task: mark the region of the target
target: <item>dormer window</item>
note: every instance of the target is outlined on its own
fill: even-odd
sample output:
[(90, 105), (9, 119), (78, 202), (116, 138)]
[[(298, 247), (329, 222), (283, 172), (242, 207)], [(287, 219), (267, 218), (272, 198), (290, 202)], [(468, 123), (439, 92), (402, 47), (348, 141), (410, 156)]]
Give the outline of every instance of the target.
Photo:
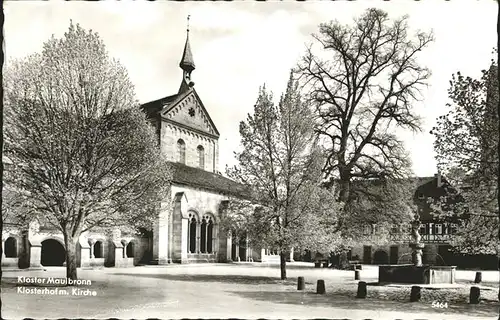
[(183, 164), (185, 164), (185, 151), (186, 147), (185, 142), (181, 139), (179, 139), (177, 143), (178, 161)]

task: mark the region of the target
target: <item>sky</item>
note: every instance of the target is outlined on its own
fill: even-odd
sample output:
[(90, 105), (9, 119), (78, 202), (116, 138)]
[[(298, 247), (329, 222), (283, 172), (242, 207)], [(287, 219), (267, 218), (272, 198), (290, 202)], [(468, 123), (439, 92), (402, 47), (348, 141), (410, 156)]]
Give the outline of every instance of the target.
[(88, 2), (39, 1), (5, 2), (4, 49), (7, 65), (10, 60), (41, 51), (43, 45), (51, 36), (62, 37), (71, 21), (100, 34), (112, 58), (117, 58), (125, 66), (134, 85), (138, 100), (143, 103), (177, 93), (183, 75), (179, 65), (186, 36), (186, 17), (190, 15), (190, 42), (196, 67), (191, 76), (198, 93), (220, 133), (219, 146), (220, 154), (219, 171), (224, 172), (225, 164), (236, 165), (233, 152), (238, 150), (240, 141), (238, 129), (239, 124), (253, 109), (259, 89), (263, 84), (278, 97), (285, 90), (290, 71), (296, 64), (321, 23), (337, 20), (346, 24), (372, 6), (383, 9), (394, 19), (408, 14), (411, 30), (433, 31), (436, 41), (420, 53), (419, 62), (433, 71), (428, 88), (423, 91), (423, 100), (415, 103), (415, 111), (424, 118), (423, 131), (417, 134), (405, 133), (401, 135), (412, 157), (414, 174), (420, 176), (431, 176), (437, 172), (433, 143), (433, 136), (429, 134), (437, 117), (447, 112), (447, 91), (452, 74), (458, 71), (477, 78), (481, 70), (488, 68), (496, 41), (497, 5), (495, 1), (456, 0), (452, 1), (365, 1), (312, 1), (299, 2), (285, 1), (182, 2), (110, 1)]

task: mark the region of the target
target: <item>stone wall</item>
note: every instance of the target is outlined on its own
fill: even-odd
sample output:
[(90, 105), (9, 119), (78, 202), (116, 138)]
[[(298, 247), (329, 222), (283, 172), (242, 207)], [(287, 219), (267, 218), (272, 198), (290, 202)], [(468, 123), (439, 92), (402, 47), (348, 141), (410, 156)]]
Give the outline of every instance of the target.
[(202, 146), (204, 150), (204, 170), (212, 172), (218, 171), (218, 140), (214, 137), (200, 133), (163, 121), (162, 124), (160, 142), (161, 140), (161, 151), (166, 156), (168, 161), (179, 162), (179, 155), (177, 143), (180, 138), (185, 142), (185, 164), (194, 167), (199, 167), (199, 163), (198, 146)]
[[(394, 249), (391, 251), (391, 247), (397, 247), (397, 257), (398, 255), (397, 264), (412, 264), (412, 250), (408, 243), (401, 243), (397, 244), (391, 244), (380, 246), (371, 245), (371, 251), (370, 264), (394, 264), (394, 258), (390, 256)], [(443, 261), (438, 254), (438, 244), (425, 244), (423, 251), (423, 264), (429, 264), (434, 265), (436, 264), (443, 265)], [(366, 260), (364, 255), (365, 251), (364, 246), (357, 246), (351, 249), (351, 260), (358, 260), (364, 264)], [(387, 260), (383, 260), (384, 254), (387, 258)]]
[[(150, 250), (150, 239), (146, 238), (142, 238), (132, 235), (122, 235), (120, 230), (110, 230), (106, 232), (86, 232), (81, 235), (76, 246), (76, 253), (77, 267), (82, 268), (92, 268), (108, 266), (114, 266), (117, 259), (126, 261), (118, 263), (122, 266), (132, 266), (138, 264)], [(44, 254), (54, 254), (51, 248), (55, 245), (60, 249), (62, 260), (58, 260), (63, 265), (65, 265), (65, 247), (63, 235), (58, 231), (44, 226), (40, 226), (34, 221), (24, 233), (22, 230), (12, 230), (7, 233), (3, 233), (2, 245), (4, 250), (2, 256), (2, 266), (6, 267), (21, 268), (39, 268), (43, 267)], [(10, 238), (16, 238), (16, 257), (5, 257), (5, 242)], [(126, 248), (121, 244), (117, 251), (113, 242), (120, 243), (123, 241), (128, 242), (134, 242), (133, 257), (126, 257)], [(101, 246), (100, 254), (96, 254), (96, 242), (100, 242)], [(52, 245), (44, 249), (45, 244), (47, 240), (52, 240)]]
[(2, 255), (1, 266), (4, 267), (15, 268), (19, 267), (19, 259), (23, 250), (23, 240), (22, 236), (18, 230), (11, 230), (2, 232)]
[[(188, 263), (188, 220), (190, 215), (195, 216), (199, 222), (202, 216), (207, 215), (213, 217), (214, 227), (212, 237), (214, 241), (213, 251), (217, 254), (216, 258), (218, 262), (223, 262), (227, 261), (227, 236), (219, 232), (219, 227), (220, 219), (219, 212), (222, 201), (228, 200), (228, 196), (215, 192), (192, 187), (177, 185), (171, 186), (171, 200), (173, 204), (171, 221), (172, 227), (171, 238), (171, 245), (169, 249), (172, 262), (181, 263)], [(159, 220), (164, 219), (170, 213), (163, 210)], [(158, 246), (168, 246), (168, 243), (160, 242)], [(200, 236), (198, 228), (197, 235), (197, 248), (199, 243), (198, 237)], [(189, 261), (196, 259), (197, 256), (190, 256)], [(176, 200), (179, 203), (175, 204)]]

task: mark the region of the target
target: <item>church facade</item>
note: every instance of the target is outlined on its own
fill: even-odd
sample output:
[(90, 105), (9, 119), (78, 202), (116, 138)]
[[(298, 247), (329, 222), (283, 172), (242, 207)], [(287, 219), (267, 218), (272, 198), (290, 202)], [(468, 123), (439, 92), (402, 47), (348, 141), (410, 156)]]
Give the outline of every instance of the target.
[[(180, 65), (183, 75), (178, 92), (160, 99), (144, 103), (141, 107), (156, 131), (161, 152), (165, 155), (172, 172), (171, 188), (167, 197), (162, 203), (152, 233), (144, 234), (140, 236), (124, 232), (118, 229), (86, 232), (81, 235), (77, 248), (77, 262), (79, 267), (127, 267), (142, 264), (194, 263), (201, 262), (261, 261), (265, 250), (253, 250), (246, 245), (245, 241), (234, 242), (220, 227), (222, 215), (230, 200), (236, 198), (248, 199), (249, 193), (245, 187), (223, 176), (218, 172), (219, 158), (219, 132), (194, 87), (191, 76), (195, 66), (190, 46), (188, 32)], [(15, 224), (5, 224), (2, 236), (2, 265), (15, 268), (38, 268), (46, 266), (62, 266), (65, 262), (65, 250), (62, 234), (33, 221), (27, 231), (21, 229)]]
[(189, 30), (180, 64), (183, 74), (178, 93), (143, 104), (142, 108), (156, 131), (161, 151), (166, 157), (173, 172), (169, 197), (162, 205), (153, 232), (153, 240), (152, 257), (153, 263), (225, 262), (235, 260), (253, 260), (254, 256), (253, 251), (245, 246), (238, 248), (231, 242), (231, 237), (220, 230), (221, 215), (231, 198), (246, 198), (250, 195), (243, 186), (225, 177), (218, 173), (219, 157), (219, 132), (194, 87), (191, 76), (195, 66), (190, 46)]

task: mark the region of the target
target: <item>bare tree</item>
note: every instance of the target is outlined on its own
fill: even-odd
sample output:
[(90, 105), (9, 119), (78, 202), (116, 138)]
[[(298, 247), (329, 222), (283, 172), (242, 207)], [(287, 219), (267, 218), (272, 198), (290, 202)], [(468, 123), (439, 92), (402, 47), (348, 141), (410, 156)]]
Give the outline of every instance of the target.
[(162, 162), (154, 131), (148, 124), (135, 99), (133, 87), (124, 68), (117, 62), (108, 57), (104, 44), (97, 34), (72, 24), (62, 39), (52, 38), (45, 43), (41, 54), (34, 54), (23, 60), (18, 60), (9, 65), (5, 74), (5, 153), (12, 162), (6, 174), (6, 182), (23, 204), (23, 210), (15, 213), (29, 215), (26, 219), (30, 221), (37, 219), (63, 233), (67, 255), (66, 262), (67, 278), (77, 279), (76, 258), (76, 244), (82, 232), (96, 227), (137, 225), (150, 226), (154, 218), (154, 213), (164, 187), (168, 185), (168, 174)]
[(344, 203), (349, 200), (351, 180), (355, 178), (399, 178), (408, 175), (411, 163), (401, 141), (395, 134), (395, 129), (399, 128), (420, 131), (420, 119), (413, 109), (413, 103), (419, 99), (420, 90), (425, 86), (430, 74), (428, 69), (419, 65), (417, 61), (418, 52), (425, 48), (433, 39), (433, 35), (418, 31), (414, 40), (410, 39), (407, 15), (392, 21), (384, 11), (377, 9), (369, 9), (351, 25), (342, 25), (336, 21), (320, 25), (319, 34), (313, 36), (315, 40), (299, 63), (297, 69), (303, 84), (308, 93), (308, 101), (315, 110), (317, 118), (316, 131), (326, 148), (327, 158), (323, 170), (326, 186), (331, 187), (337, 180), (339, 184), (339, 200)]

